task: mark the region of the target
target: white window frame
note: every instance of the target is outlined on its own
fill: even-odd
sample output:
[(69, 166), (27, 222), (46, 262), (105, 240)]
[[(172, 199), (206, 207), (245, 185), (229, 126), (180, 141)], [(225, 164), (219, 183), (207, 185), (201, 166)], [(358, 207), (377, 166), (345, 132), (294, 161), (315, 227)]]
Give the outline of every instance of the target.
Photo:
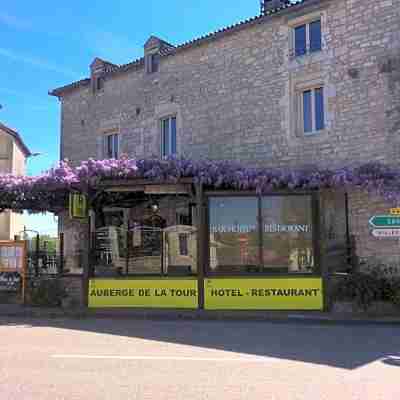
[[(302, 134), (307, 136), (312, 135), (319, 134), (326, 129), (326, 91), (324, 85), (320, 84), (321, 85), (314, 85), (310, 87), (300, 88), (297, 96), (298, 100), (298, 124), (299, 130)], [(315, 90), (322, 88), (323, 92), (323, 120), (324, 128), (317, 130), (316, 127), (316, 121), (315, 98)], [(308, 132), (305, 132), (304, 127), (304, 105), (303, 101), (304, 97), (304, 92), (308, 92), (306, 91), (311, 91), (311, 116), (312, 130)]]
[[(103, 148), (104, 156), (108, 158), (109, 154), (109, 150), (108, 145), (109, 141), (109, 137), (114, 136), (118, 137), (117, 138), (117, 143), (118, 149), (116, 153), (115, 152), (115, 148), (111, 149), (112, 157), (109, 158), (111, 158), (118, 159), (120, 155), (120, 136), (118, 132), (114, 132), (104, 135), (103, 140)], [(114, 147), (115, 142), (112, 139), (112, 146)]]
[[(300, 59), (307, 55), (314, 54), (318, 54), (324, 50), (324, 42), (325, 20), (326, 16), (324, 11), (319, 10), (302, 16), (293, 18), (289, 18), (286, 20), (289, 28), (289, 44), (290, 50), (289, 54), (291, 59)], [(318, 20), (319, 20), (321, 24), (321, 51), (310, 53), (310, 24)], [(301, 26), (306, 24), (306, 54), (297, 56), (295, 54), (295, 29)]]
[[(178, 138), (177, 115), (170, 115), (160, 119), (160, 148), (161, 156), (162, 158), (166, 158), (170, 156), (177, 155), (178, 151)], [(169, 145), (170, 153), (164, 155), (164, 141), (163, 122), (167, 120), (169, 121), (168, 126), (169, 124)], [(173, 154), (171, 151), (172, 147), (172, 138), (171, 131), (172, 123), (172, 119), (175, 119), (175, 128), (176, 138), (175, 136), (176, 144), (176, 153)]]
[[(292, 49), (293, 57), (298, 58), (296, 57), (301, 57), (306, 55), (311, 54), (310, 31), (310, 27), (311, 23), (318, 21), (320, 21), (321, 31), (321, 50), (319, 50), (312, 53), (318, 53), (316, 52), (322, 51), (322, 21), (321, 16), (317, 18), (308, 20), (305, 22), (300, 23), (292, 27)], [(296, 55), (296, 51), (295, 32), (296, 28), (303, 26), (304, 24), (306, 27), (306, 50), (305, 54), (300, 55)]]

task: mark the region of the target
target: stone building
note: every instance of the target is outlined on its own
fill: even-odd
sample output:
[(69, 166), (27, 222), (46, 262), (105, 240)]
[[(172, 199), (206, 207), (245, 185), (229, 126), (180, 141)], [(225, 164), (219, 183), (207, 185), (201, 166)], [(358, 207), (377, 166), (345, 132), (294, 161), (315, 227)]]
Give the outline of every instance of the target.
[[(125, 65), (118, 65), (96, 58), (90, 66), (90, 77), (54, 90), (49, 93), (59, 98), (62, 106), (61, 121), (61, 157), (77, 162), (90, 158), (113, 158), (125, 154), (133, 158), (156, 156), (161, 157), (174, 154), (196, 159), (201, 158), (237, 160), (249, 166), (295, 168), (310, 165), (333, 168), (376, 161), (397, 165), (400, 146), (400, 0), (305, 0), (294, 2), (282, 0), (263, 0), (260, 15), (180, 45), (173, 45), (152, 35), (144, 45), (144, 57)], [(372, 215), (387, 214), (389, 205), (379, 198), (352, 191), (348, 196), (347, 208), (350, 234), (355, 236), (358, 257), (377, 257), (391, 263), (400, 261), (399, 239), (378, 239), (372, 236), (368, 220)], [(345, 222), (336, 216), (337, 204), (327, 197), (324, 207), (332, 228), (344, 229)]]
[[(25, 172), (26, 158), (31, 155), (30, 151), (23, 141), (18, 132), (0, 123), (0, 173), (5, 174), (23, 175)], [(8, 240), (12, 239), (23, 230), (23, 215), (9, 211), (5, 211), (0, 214), (0, 240)]]

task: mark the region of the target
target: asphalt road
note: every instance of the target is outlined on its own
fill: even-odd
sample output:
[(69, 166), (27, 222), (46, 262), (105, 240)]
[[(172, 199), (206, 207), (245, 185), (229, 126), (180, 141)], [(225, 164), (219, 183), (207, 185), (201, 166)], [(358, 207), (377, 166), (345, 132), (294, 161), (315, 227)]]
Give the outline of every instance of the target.
[(0, 319), (0, 400), (7, 400), (67, 400), (172, 399), (195, 400), (199, 399), (294, 400), (356, 399), (387, 400), (400, 398), (400, 325), (336, 325), (295, 322), (288, 323), (215, 321), (150, 321), (102, 319), (96, 320), (44, 320)]

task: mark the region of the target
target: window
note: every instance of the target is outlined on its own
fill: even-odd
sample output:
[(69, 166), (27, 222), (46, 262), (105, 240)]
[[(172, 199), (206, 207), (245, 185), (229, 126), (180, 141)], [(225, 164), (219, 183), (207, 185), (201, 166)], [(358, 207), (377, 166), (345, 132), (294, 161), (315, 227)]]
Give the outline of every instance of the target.
[(186, 256), (189, 254), (188, 245), (188, 234), (184, 233), (180, 233), (182, 234), (179, 234), (179, 254), (182, 256)]
[(146, 73), (150, 74), (158, 71), (159, 63), (159, 55), (157, 54), (147, 54), (145, 57), (145, 65)]
[(96, 90), (99, 91), (103, 90), (104, 86), (104, 81), (105, 81), (104, 77), (98, 77), (96, 80)]
[(222, 272), (244, 272), (259, 268), (260, 263), (259, 256), (259, 250), (260, 246), (258, 228), (258, 201), (257, 197), (214, 197), (209, 199), (209, 250), (210, 252), (209, 265), (211, 271)]
[(117, 134), (109, 134), (111, 135), (104, 136), (104, 157), (109, 159), (111, 158), (118, 159), (119, 155), (119, 135)]
[(289, 195), (287, 196), (238, 197), (210, 197), (209, 202), (209, 272), (232, 273), (242, 272), (252, 273), (256, 272), (273, 273), (314, 273), (311, 196), (307, 195)]
[(159, 211), (149, 207), (154, 202), (149, 198), (139, 204), (133, 199), (129, 206), (124, 198), (118, 205), (118, 199), (114, 199), (113, 207), (104, 207), (96, 210), (96, 233), (93, 243), (93, 258), (94, 276), (127, 276), (150, 275), (166, 276), (170, 275), (179, 276), (196, 275), (198, 259), (197, 254), (197, 229), (193, 226), (178, 224), (173, 212), (176, 209), (183, 209), (185, 203), (187, 208), (186, 214), (190, 213), (190, 203), (186, 195), (172, 197), (167, 195), (159, 198)]
[(324, 94), (323, 87), (317, 87), (319, 88), (310, 89), (303, 91), (300, 96), (301, 116), (301, 125), (303, 133), (307, 134), (311, 134), (324, 129), (325, 128), (324, 105)]
[(161, 151), (162, 157), (166, 157), (176, 155), (177, 151), (176, 128), (176, 117), (170, 117), (161, 120)]
[(262, 239), (262, 251), (261, 253), (263, 268), (271, 272), (290, 272), (294, 273), (299, 272), (312, 272), (314, 265), (313, 253), (312, 230), (311, 196), (270, 196), (262, 198), (261, 203)]
[(294, 53), (296, 57), (315, 52), (322, 50), (321, 20), (320, 19), (309, 23), (298, 26), (294, 28)]

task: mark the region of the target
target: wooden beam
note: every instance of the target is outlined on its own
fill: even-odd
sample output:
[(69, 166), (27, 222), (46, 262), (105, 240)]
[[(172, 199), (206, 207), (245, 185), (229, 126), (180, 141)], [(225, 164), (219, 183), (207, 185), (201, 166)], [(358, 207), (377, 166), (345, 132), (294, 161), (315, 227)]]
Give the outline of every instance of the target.
[(191, 189), (190, 185), (181, 184), (167, 185), (161, 184), (163, 185), (146, 185), (145, 188), (145, 193), (148, 194), (187, 194), (191, 193)]
[(144, 192), (145, 190), (145, 186), (141, 185), (137, 185), (135, 186), (114, 186), (107, 188), (104, 189), (104, 192)]
[(99, 182), (97, 185), (100, 188), (119, 186), (124, 186), (122, 187), (130, 186), (135, 187), (133, 186), (154, 185), (167, 185), (172, 186), (178, 184), (193, 184), (194, 181), (193, 178), (182, 178), (175, 182), (153, 181), (149, 179), (105, 179)]

